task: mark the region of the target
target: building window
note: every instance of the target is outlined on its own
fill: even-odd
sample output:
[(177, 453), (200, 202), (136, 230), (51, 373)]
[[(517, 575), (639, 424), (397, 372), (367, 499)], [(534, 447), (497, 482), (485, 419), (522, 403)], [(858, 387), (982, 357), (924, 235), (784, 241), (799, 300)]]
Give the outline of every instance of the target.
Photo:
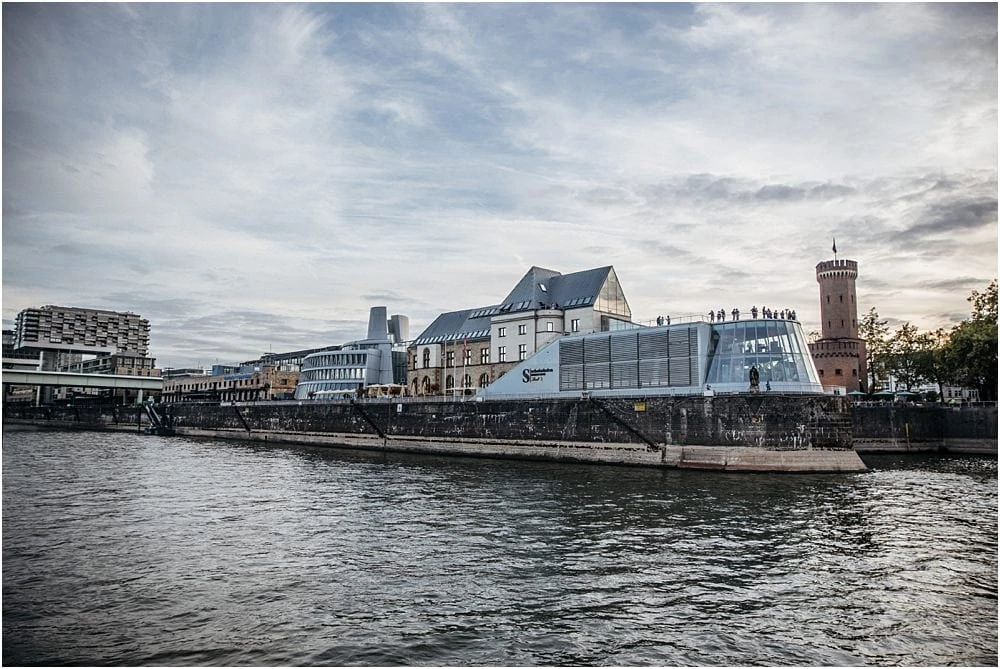
[(446, 390), (451, 390), (454, 386), (454, 379), (452, 375), (448, 375), (446, 378)]
[(506, 327), (502, 326), (498, 328), (498, 337), (505, 337), (506, 335)]
[(523, 361), (526, 357), (527, 353), (527, 344), (519, 344), (518, 349), (518, 359)]
[(840, 295), (839, 298), (840, 303), (843, 303), (843, 295)]
[(482, 347), (480, 353), (480, 364), (488, 364), (490, 360), (490, 349), (487, 347)]
[(499, 346), (498, 349), (498, 362), (506, 362), (506, 353), (505, 346)]
[(466, 374), (463, 378), (463, 388), (467, 389), (472, 387), (472, 380), (470, 375)]
[(824, 371), (821, 367), (821, 369), (818, 369), (819, 375), (820, 377), (824, 376)]
[(424, 349), (423, 354), (423, 367), (426, 368), (430, 367), (430, 349)]
[(522, 324), (518, 326), (518, 334), (521, 335), (525, 335), (527, 332), (527, 326), (526, 324)]
[(830, 303), (830, 296), (828, 295), (827, 294), (826, 299), (827, 303)]
[(484, 388), (488, 387), (489, 383), (489, 378), (488, 374), (484, 373), (479, 377), (479, 387)]
[(571, 331), (574, 332), (579, 332), (580, 330), (580, 323), (579, 319), (572, 319), (571, 322)]
[(447, 352), (446, 357), (446, 366), (454, 366), (455, 362), (455, 353), (453, 350)]
[(835, 371), (835, 375), (840, 376), (842, 375), (842, 369), (838, 368), (836, 368)]
[(858, 375), (858, 371), (855, 367), (855, 369), (852, 369), (852, 375), (853, 377), (857, 377)]
[(550, 321), (546, 323), (546, 331), (549, 332), (553, 332), (554, 330), (554, 323)]
[(467, 365), (472, 363), (472, 351), (466, 347), (464, 350), (463, 363)]

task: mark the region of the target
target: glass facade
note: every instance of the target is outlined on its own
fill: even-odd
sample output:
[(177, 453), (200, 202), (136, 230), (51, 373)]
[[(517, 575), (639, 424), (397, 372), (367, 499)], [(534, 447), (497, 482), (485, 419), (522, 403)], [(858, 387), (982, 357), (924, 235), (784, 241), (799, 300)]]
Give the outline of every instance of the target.
[(712, 324), (712, 344), (710, 348), (710, 365), (706, 382), (714, 387), (736, 384), (742, 387), (749, 387), (750, 368), (757, 367), (761, 390), (769, 383), (776, 389), (777, 383), (786, 388), (821, 385), (800, 325), (794, 321), (771, 319), (761, 319)]
[(315, 397), (354, 391), (365, 386), (369, 367), (374, 365), (376, 373), (379, 355), (377, 350), (369, 349), (365, 350), (341, 351), (308, 355), (304, 360), (295, 393), (295, 399), (307, 399)]
[(631, 320), (631, 311), (617, 278), (615, 272), (611, 269), (598, 295), (595, 307), (597, 311), (622, 316), (627, 320)]

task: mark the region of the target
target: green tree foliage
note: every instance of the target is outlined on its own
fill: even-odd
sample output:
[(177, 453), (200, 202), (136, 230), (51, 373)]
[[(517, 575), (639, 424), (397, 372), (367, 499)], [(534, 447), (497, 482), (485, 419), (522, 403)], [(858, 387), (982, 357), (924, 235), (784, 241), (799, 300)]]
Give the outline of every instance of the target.
[(983, 320), (990, 321), (996, 324), (998, 317), (998, 289), (997, 280), (993, 280), (981, 294), (977, 291), (973, 291), (967, 300), (973, 304), (972, 317), (973, 320)]
[(887, 321), (880, 319), (878, 312), (873, 306), (859, 323), (859, 337), (866, 342), (868, 374), (868, 388), (870, 392), (880, 388), (888, 377), (888, 366), (890, 350), (889, 343), (889, 330)]
[(908, 322), (904, 322), (888, 341), (888, 354), (886, 358), (886, 371), (908, 390), (927, 382), (937, 381), (939, 374), (937, 367), (935, 352), (939, 343), (933, 333), (923, 332)]
[(997, 397), (998, 370), (997, 365), (998, 328), (997, 283), (995, 279), (983, 292), (973, 291), (968, 300), (973, 305), (971, 318), (962, 322), (951, 331), (948, 341), (941, 349), (939, 355), (945, 378), (951, 383), (979, 389), (980, 400), (995, 401)]

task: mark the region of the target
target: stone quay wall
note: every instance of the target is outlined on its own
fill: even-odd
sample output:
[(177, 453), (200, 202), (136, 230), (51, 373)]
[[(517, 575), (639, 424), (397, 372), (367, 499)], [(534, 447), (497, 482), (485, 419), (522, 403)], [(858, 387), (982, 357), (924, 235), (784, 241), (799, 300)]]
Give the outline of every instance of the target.
[(851, 421), (845, 402), (837, 397), (813, 396), (746, 395), (712, 397), (563, 399), (442, 402), (384, 400), (363, 402), (242, 405), (234, 406), (200, 405), (170, 405), (169, 410), (175, 429), (196, 428), (319, 433), (374, 434), (383, 438), (410, 437), (471, 440), (492, 439), (642, 444), (647, 446), (674, 445), (740, 446), (778, 450), (851, 449)]
[[(648, 446), (673, 445), (734, 446), (762, 448), (767, 450), (844, 449), (852, 448), (850, 408), (842, 398), (827, 396), (743, 394), (708, 397), (658, 397), (468, 401), (457, 402), (380, 400), (349, 402), (284, 402), (230, 405), (183, 403), (156, 406), (170, 415), (174, 429), (183, 434), (188, 429), (351, 434), (390, 438), (408, 436), (426, 438), (475, 440), (562, 441), (594, 443), (630, 443)], [(147, 419), (136, 407), (11, 407), (5, 408), (6, 419), (30, 419), (84, 426), (134, 425)]]
[[(865, 465), (851, 448), (850, 417), (845, 399), (826, 396), (792, 396), (748, 394), (710, 397), (645, 397), (624, 398), (468, 401), (460, 402), (383, 400), (351, 402), (294, 402), (226, 405), (208, 404), (157, 405), (158, 413), (167, 413), (178, 435), (307, 444), (371, 450), (742, 471), (838, 472), (864, 471)], [(141, 430), (149, 422), (141, 409), (134, 407), (76, 407), (16, 407), (5, 416), (8, 421), (51, 427), (90, 429)]]
[(948, 452), (997, 456), (998, 430), (997, 405), (956, 407), (935, 405), (888, 404), (880, 406), (855, 406), (852, 412), (852, 428), (854, 447), (859, 453), (900, 452)]
[[(452, 443), (510, 442), (579, 444), (581, 448), (596, 448), (600, 444), (642, 449), (679, 447), (742, 448), (776, 451), (853, 449), (861, 453), (928, 451), (997, 455), (997, 406), (956, 407), (917, 405), (849, 405), (844, 398), (825, 396), (738, 395), (672, 397), (565, 400), (454, 402), (406, 400), (321, 403), (302, 402), (231, 405), (167, 404), (179, 433), (227, 436), (234, 438), (267, 438), (304, 442), (319, 439), (331, 443), (345, 443), (349, 436), (366, 442), (383, 440)], [(110, 406), (39, 407), (11, 404), (4, 407), (4, 421), (68, 428), (138, 430), (149, 423), (140, 407)]]

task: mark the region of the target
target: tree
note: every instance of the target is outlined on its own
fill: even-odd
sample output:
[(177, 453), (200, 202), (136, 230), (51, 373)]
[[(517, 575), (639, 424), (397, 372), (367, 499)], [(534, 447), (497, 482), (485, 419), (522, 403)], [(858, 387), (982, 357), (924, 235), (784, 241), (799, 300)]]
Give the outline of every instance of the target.
[(889, 346), (889, 330), (887, 321), (880, 319), (876, 310), (873, 306), (860, 321), (858, 329), (860, 338), (866, 341), (868, 375), (870, 381), (868, 386), (870, 392), (880, 387), (880, 381), (888, 378), (887, 365), (890, 351)]
[(984, 320), (992, 322), (996, 325), (998, 318), (998, 288), (997, 281), (995, 278), (982, 293), (974, 290), (966, 301), (973, 303), (972, 320)]
[(888, 353), (886, 357), (886, 371), (908, 390), (927, 381), (934, 381), (938, 375), (935, 366), (935, 351), (937, 344), (933, 333), (921, 333), (918, 328), (908, 322), (904, 322), (888, 341)]
[(998, 364), (997, 349), (998, 342), (997, 319), (997, 283), (995, 279), (983, 292), (973, 291), (968, 300), (973, 306), (971, 318), (962, 322), (951, 331), (947, 344), (941, 349), (940, 358), (944, 377), (952, 383), (978, 389), (980, 398), (985, 401), (997, 400)]

